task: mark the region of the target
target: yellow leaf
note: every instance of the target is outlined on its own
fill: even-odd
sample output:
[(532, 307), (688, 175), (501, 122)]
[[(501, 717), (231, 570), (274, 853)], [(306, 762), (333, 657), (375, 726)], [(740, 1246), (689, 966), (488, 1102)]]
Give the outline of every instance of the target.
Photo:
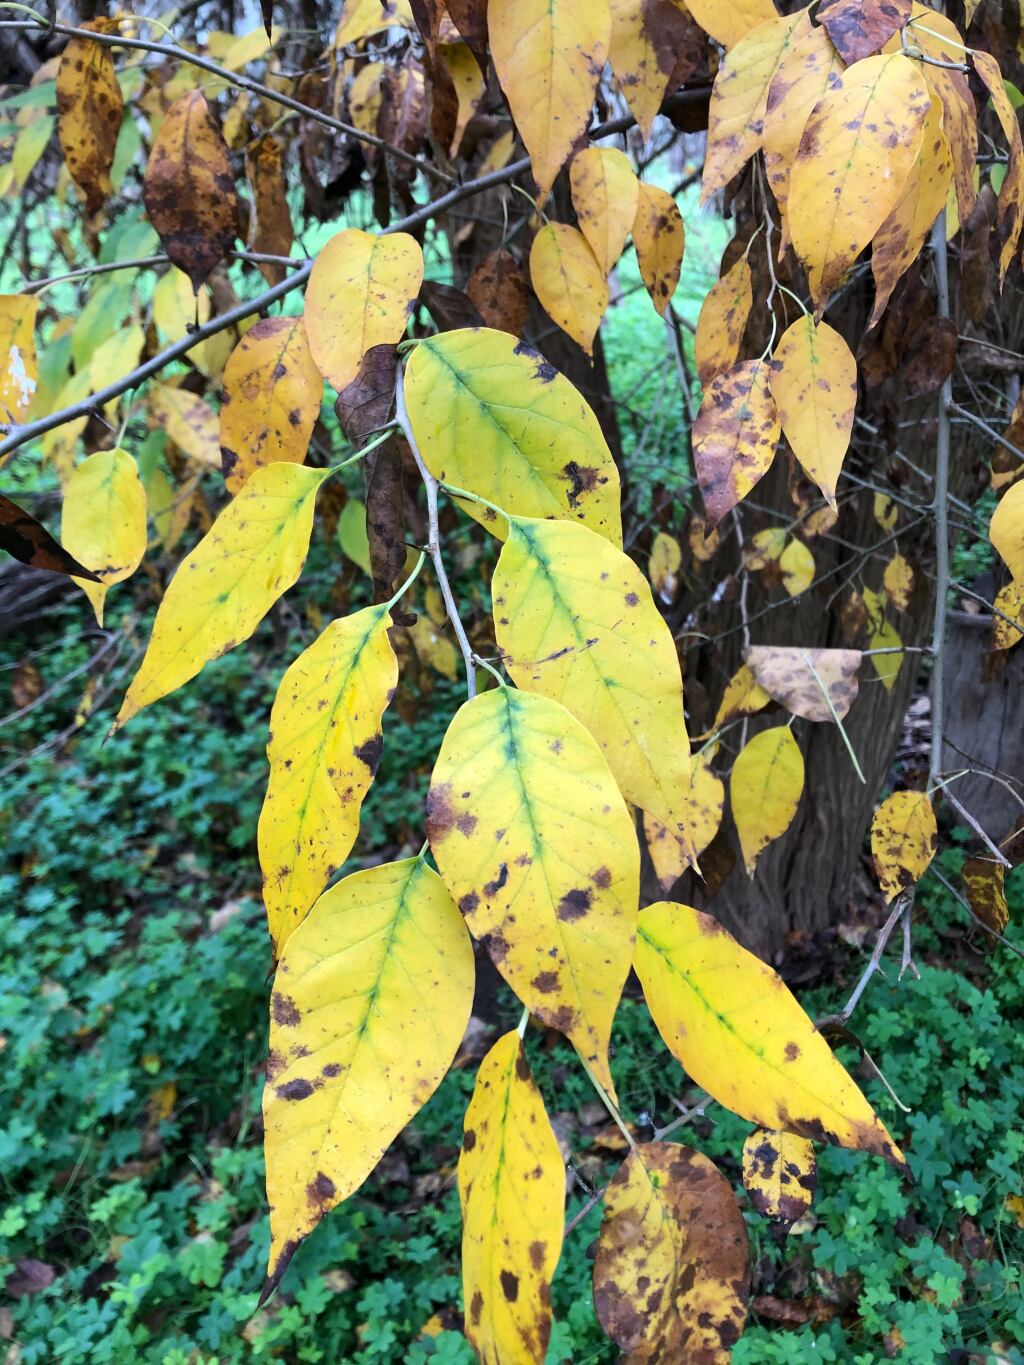
[[(747, 664), (758, 685), (773, 699), (781, 703), (793, 714), (815, 722), (833, 721), (833, 711), (841, 719), (846, 716), (858, 694), (858, 671), (862, 657), (860, 650), (803, 647), (753, 646), (744, 651)], [(830, 709), (825, 693), (833, 704)]]
[(736, 363), (752, 304), (752, 274), (746, 256), (741, 256), (728, 271), (711, 287), (702, 304), (695, 335), (695, 357), (701, 384), (705, 385), (720, 374), (732, 368)]
[(611, 0), (611, 29), (609, 59), (616, 81), (646, 140), (650, 138), (653, 122), (669, 87), (677, 57), (695, 37), (685, 0), (666, 0), (662, 3), (645, 0)]
[(644, 909), (639, 918), (635, 965), (649, 1008), (663, 1040), (694, 1083), (741, 1117), (762, 1126), (880, 1155), (905, 1170), (904, 1158), (862, 1094), (832, 1053), (830, 1047), (779, 976), (742, 947), (710, 916), (684, 905), (661, 902)]
[(433, 1094), (454, 1057), (470, 1016), (474, 977), (473, 953), (465, 928), (440, 879), (421, 859), (413, 858), (355, 873), (324, 894), (285, 944), (272, 995), (267, 1084), (263, 1104), (271, 1241), (268, 1288), (278, 1282), (299, 1241), (330, 1211), (360, 1187), (398, 1133)]
[(890, 602), (898, 610), (904, 611), (909, 607), (914, 581), (913, 570), (907, 560), (897, 552), (886, 566), (883, 576), (883, 583)]
[(712, 195), (725, 187), (759, 149), (770, 85), (777, 66), (788, 50), (800, 12), (787, 17), (773, 16), (744, 35), (727, 53), (715, 78), (710, 99), (707, 148), (702, 178), (701, 201), (705, 205)]
[(497, 137), (481, 163), (478, 174), (482, 176), (496, 170), (501, 169), (509, 163), (515, 143), (515, 134), (513, 130), (508, 130)]
[(993, 546), (1006, 564), (1015, 582), (1024, 582), (1024, 480), (1014, 484), (1004, 493), (991, 517), (990, 526), (990, 539)]
[(543, 1365), (551, 1328), (550, 1289), (561, 1251), (564, 1225), (565, 1180), (563, 1159), (540, 1094), (532, 1078), (520, 1038), (514, 1030), (497, 1040), (481, 1064), (465, 1119), (458, 1180), (463, 1225), (462, 1264), (466, 1335), (483, 1365)]
[(62, 508), (61, 543), (84, 567), (96, 573), (100, 582), (75, 578), (93, 607), (98, 624), (102, 629), (105, 597), (109, 587), (130, 577), (141, 562), (147, 544), (146, 499), (134, 459), (125, 450), (113, 449), (92, 454), (77, 467), (65, 487)]
[(518, 686), (561, 703), (583, 724), (599, 745), (623, 795), (685, 839), (683, 802), (688, 788), (689, 746), (685, 728), (680, 667), (672, 633), (655, 605), (649, 584), (631, 558), (588, 529), (567, 522), (515, 519), (491, 581), (496, 641)]
[(674, 537), (663, 532), (658, 532), (654, 537), (648, 563), (648, 574), (653, 590), (662, 601), (669, 605), (674, 601), (678, 586), (678, 575), (682, 562), (682, 551), (678, 541)]
[(305, 297), (305, 324), (310, 351), (323, 376), (340, 392), (357, 377), (363, 355), (374, 346), (395, 343), (401, 339), (423, 279), (423, 256), (417, 241), (403, 232), (381, 237), (350, 227), (334, 235), (316, 256)]
[(532, 285), (541, 305), (553, 320), (590, 355), (596, 333), (609, 302), (607, 282), (586, 238), (576, 228), (560, 223), (548, 223), (535, 234), (530, 253), (530, 272)]
[[(724, 783), (712, 770), (711, 765), (717, 745), (693, 756), (689, 778), (689, 785), (680, 807), (684, 824), (694, 856), (698, 857), (711, 842), (719, 830), (724, 809)], [(662, 891), (668, 893), (677, 880), (694, 863), (688, 848), (666, 827), (645, 811), (644, 828), (649, 851)]]
[(330, 471), (281, 463), (259, 469), (219, 516), (207, 534), (185, 558), (172, 579), (159, 606), (147, 650), (115, 721), (115, 728), (121, 728), (135, 713), (196, 677), (205, 664), (247, 639), (276, 600), (299, 578), (308, 548), (316, 493)]
[(338, 519), (337, 535), (338, 543), (345, 555), (361, 568), (367, 575), (372, 577), (372, 570), (366, 521), (366, 507), (359, 499), (349, 497)]
[[(68, 171), (85, 196), (87, 213), (95, 213), (112, 191), (110, 174), (122, 121), (123, 98), (110, 48), (88, 39), (72, 37), (61, 55), (56, 82), (59, 139)], [(82, 29), (97, 29), (106, 26), (103, 20), (83, 22)]]
[(793, 245), (806, 270), (812, 299), (819, 313), (852, 264), (899, 201), (919, 151), (930, 98), (919, 64), (898, 53), (865, 58), (843, 72), (814, 108), (805, 127), (790, 177), (788, 218)]
[(997, 650), (1008, 650), (1020, 641), (1024, 632), (1024, 582), (1008, 584), (1000, 590), (993, 604), (1002, 615), (995, 615), (993, 622), (993, 648)]
[(627, 156), (617, 149), (601, 146), (590, 146), (579, 151), (572, 160), (570, 172), (572, 202), (583, 234), (602, 272), (608, 276), (618, 261), (638, 211), (639, 183)]
[(11, 180), (4, 190), (4, 198), (10, 200), (20, 194), (47, 147), (55, 127), (55, 119), (41, 112), (22, 128), (16, 138), (9, 163), (12, 174)]
[(687, 7), (700, 26), (716, 41), (728, 50), (735, 46), (745, 35), (762, 23), (778, 15), (772, 0), (731, 0), (727, 5), (718, 0), (687, 0)]
[(750, 570), (762, 570), (779, 559), (787, 543), (787, 532), (782, 526), (759, 531), (750, 537), (750, 547), (745, 553), (743, 559), (743, 568)]
[(335, 48), (356, 43), (373, 34), (393, 26), (402, 26), (414, 31), (415, 24), (409, 0), (362, 0), (345, 0), (334, 41)]
[(729, 1182), (705, 1155), (675, 1143), (653, 1142), (634, 1147), (603, 1194), (604, 1214), (594, 1266), (594, 1306), (601, 1325), (630, 1363), (699, 1361), (706, 1365), (726, 1365), (745, 1323), (750, 1285), (749, 1244), (745, 1225)]
[[(99, 390), (130, 372), (137, 363), (145, 342), (143, 330), (137, 323), (116, 330), (95, 349), (89, 364), (90, 388), (94, 391)], [(113, 415), (121, 399), (114, 399), (106, 405), (105, 410), (109, 417)]]
[[(529, 347), (504, 333), (483, 328), (455, 330), (422, 340), (414, 347), (406, 370), (405, 391), (409, 417), (425, 463), (435, 477), (481, 495), (513, 515), (576, 519), (621, 546), (618, 474), (595, 415), (573, 385)], [(501, 539), (507, 534), (504, 519), (479, 504), (465, 502), (464, 509)]]
[(769, 386), (770, 366), (764, 359), (741, 362), (712, 379), (706, 388), (692, 434), (694, 463), (704, 503), (708, 526), (713, 529), (754, 488), (770, 467), (781, 431), (776, 405)]
[(877, 878), (887, 902), (891, 903), (898, 894), (918, 881), (931, 863), (936, 849), (937, 829), (933, 807), (927, 794), (913, 791), (902, 791), (890, 795), (877, 808), (871, 825), (871, 848)]
[[(353, 79), (348, 95), (349, 120), (358, 130), (377, 136), (378, 121), (383, 100), (383, 82), (387, 68), (384, 63), (375, 61), (362, 66)], [(364, 155), (375, 154), (376, 148), (366, 147)]]
[(813, 556), (807, 546), (797, 539), (792, 538), (779, 557), (779, 565), (782, 572), (783, 587), (790, 596), (796, 596), (808, 589), (814, 581), (815, 565)]
[[(867, 614), (869, 650), (892, 650), (899, 651), (902, 641), (895, 629), (885, 618), (885, 598), (869, 589), (864, 588), (863, 599)], [(901, 669), (903, 656), (902, 652), (874, 653), (869, 655), (874, 670), (887, 691), (892, 689)]]
[[(282, 35), (282, 31), (274, 25), (269, 36), (262, 24), (242, 34), (208, 34), (207, 44), (211, 52), (220, 65), (230, 71), (239, 71), (247, 65), (265, 58)], [(226, 41), (218, 48), (213, 40), (222, 36)]]
[(707, 562), (715, 555), (720, 543), (720, 536), (717, 529), (707, 533), (705, 519), (696, 512), (691, 518), (687, 530), (687, 539), (694, 559), (700, 562)]
[(769, 382), (784, 434), (809, 479), (817, 485), (832, 508), (836, 508), (835, 492), (841, 467), (851, 439), (857, 396), (857, 362), (842, 336), (825, 323), (817, 323), (808, 315), (803, 315), (786, 330), (775, 348)]
[[(212, 308), (209, 287), (204, 285), (195, 295), (187, 275), (173, 266), (157, 281), (153, 291), (153, 318), (165, 341), (171, 343), (183, 340), (192, 326), (205, 324), (211, 316)], [(189, 359), (201, 373), (212, 379), (220, 377), (232, 346), (231, 332), (225, 331), (196, 344), (187, 353)]]
[(757, 1211), (774, 1222), (791, 1225), (804, 1215), (810, 1207), (816, 1186), (817, 1170), (813, 1144), (808, 1138), (781, 1131), (756, 1127), (744, 1141), (742, 1157), (742, 1173), (743, 1183)]
[(632, 226), (633, 238), (641, 277), (658, 313), (665, 317), (680, 278), (685, 242), (685, 230), (682, 216), (671, 194), (657, 186), (640, 181), (636, 213)]
[(36, 390), (39, 374), (34, 335), (38, 301), (36, 296), (16, 295), (0, 295), (0, 353), (4, 358), (0, 371), (0, 421), (20, 423), (26, 417)]
[(727, 686), (717, 711), (712, 729), (717, 731), (732, 719), (754, 714), (765, 707), (772, 699), (770, 694), (761, 687), (749, 665), (744, 664), (737, 671)]
[(894, 529), (898, 523), (899, 517), (899, 505), (889, 495), (880, 492), (873, 495), (873, 514), (877, 523), (883, 530), (890, 531)]
[(981, 922), (995, 933), (1000, 934), (1004, 931), (1009, 920), (1009, 909), (1005, 892), (1005, 870), (1001, 865), (985, 857), (975, 857), (965, 861), (961, 871), (971, 909)]
[(282, 678), (271, 714), (268, 747), (270, 778), (258, 825), (258, 841), (269, 927), (277, 958), (288, 937), (350, 853), (358, 833), (361, 803), (375, 776), (382, 749), (381, 719), (398, 679), (397, 663), (388, 635), (390, 616), (387, 606), (374, 606), (330, 623), (314, 643), (293, 662)]
[(611, 18), (607, 0), (505, 0), (488, 8), (488, 29), (492, 59), (516, 126), (531, 156), (538, 203), (542, 202), (589, 120), (597, 85), (609, 53)]
[(236, 494), (255, 469), (274, 462), (303, 463), (320, 410), (323, 387), (321, 376), (309, 350), (301, 317), (285, 316), (264, 319), (256, 323), (238, 343), (226, 364), (223, 379), (224, 398), (219, 417), (219, 446), (228, 491)]
[(439, 44), (438, 55), (448, 70), (457, 99), (457, 116), (449, 150), (452, 157), (457, 154), (467, 125), (476, 111), (485, 92), (485, 81), (479, 65), (467, 44), (463, 42)]
[(207, 468), (221, 469), (218, 417), (205, 401), (189, 391), (164, 385), (156, 385), (149, 391), (149, 408), (156, 422), (190, 459)]
[(804, 786), (804, 760), (790, 728), (784, 725), (763, 730), (751, 738), (735, 760), (730, 780), (731, 807), (748, 875), (753, 876), (758, 857), (768, 845), (784, 833), (794, 817)]
[(419, 658), (431, 666), (443, 676), (453, 681), (458, 677), (459, 667), (459, 657), (452, 641), (448, 636), (440, 633), (434, 621), (428, 616), (420, 615), (412, 626), (407, 628)]
[(567, 1036), (606, 1090), (614, 1092), (606, 1055), (610, 1029), (628, 969), (639, 895), (639, 856), (633, 822), (595, 741), (563, 707), (548, 698), (501, 686), (464, 704), (450, 725), (433, 771), (427, 803), (427, 835), (441, 874), (469, 925), (513, 990), (539, 1019)]

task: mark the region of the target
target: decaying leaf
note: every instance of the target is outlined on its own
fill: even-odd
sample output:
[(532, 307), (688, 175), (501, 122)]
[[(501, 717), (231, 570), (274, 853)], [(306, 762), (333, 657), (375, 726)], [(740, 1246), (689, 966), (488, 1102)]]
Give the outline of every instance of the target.
[(717, 376), (732, 368), (736, 363), (752, 305), (752, 273), (745, 254), (710, 288), (703, 302), (698, 319), (694, 342), (696, 363), (701, 384), (706, 385)]
[[(292, 248), (294, 233), (286, 192), (287, 182), (284, 167), (284, 150), (280, 141), (272, 133), (267, 133), (246, 149), (246, 174), (253, 196), (252, 217), (248, 247), (255, 253), (288, 257)], [(275, 284), (284, 279), (288, 268), (284, 263), (261, 262), (258, 267), (268, 283)]]
[(187, 456), (201, 466), (218, 469), (222, 468), (217, 415), (206, 401), (187, 390), (166, 385), (154, 385), (148, 392), (149, 409), (156, 423)]
[(61, 540), (66, 550), (94, 574), (96, 578), (76, 579), (93, 607), (98, 625), (103, 626), (104, 602), (109, 587), (128, 578), (135, 572), (145, 552), (147, 540), (145, 495), (134, 459), (123, 449), (95, 452), (76, 467), (64, 490), (62, 507)]
[(878, 52), (900, 28), (906, 24), (911, 15), (911, 0), (824, 0), (818, 9), (817, 17), (845, 63), (851, 64)]
[(534, 237), (530, 254), (530, 274), (534, 292), (548, 315), (590, 355), (597, 330), (608, 306), (608, 290), (604, 274), (586, 239), (578, 229), (565, 224), (551, 222), (542, 227)]
[(971, 908), (984, 925), (996, 934), (1002, 934), (1009, 920), (1009, 909), (1005, 891), (1005, 868), (988, 857), (975, 857), (965, 861), (961, 872)]
[(742, 362), (716, 376), (708, 385), (692, 433), (694, 461), (709, 528), (713, 529), (757, 484), (771, 465), (781, 431), (777, 409), (770, 387), (770, 364), (763, 359)]
[(653, 122), (668, 88), (680, 55), (693, 44), (693, 22), (683, 0), (611, 0), (610, 62), (616, 80), (645, 138), (649, 140)]
[(638, 211), (639, 183), (629, 160), (623, 152), (611, 147), (593, 146), (583, 149), (575, 155), (570, 166), (571, 193), (580, 228), (603, 274), (609, 275), (618, 261)]
[[(56, 82), (59, 139), (68, 171), (85, 196), (87, 212), (94, 213), (112, 192), (110, 174), (121, 125), (124, 103), (110, 48), (83, 37), (71, 37), (61, 55)], [(104, 31), (108, 20), (89, 20), (80, 25), (82, 29)]]
[(38, 521), (22, 508), (4, 496), (0, 494), (0, 549), (26, 565), (98, 583), (99, 579), (56, 541)]
[(995, 599), (994, 604), (998, 611), (993, 620), (993, 648), (997, 650), (1008, 650), (1020, 642), (1024, 634), (1024, 583), (1012, 582), (1000, 590)]
[(784, 725), (763, 730), (750, 739), (735, 760), (730, 781), (730, 802), (748, 875), (753, 876), (758, 857), (768, 845), (784, 833), (795, 815), (804, 788), (804, 764), (802, 755), (789, 726)]
[(682, 216), (672, 196), (660, 187), (641, 181), (639, 185), (637, 205), (632, 231), (641, 277), (657, 311), (662, 316), (666, 315), (680, 278), (685, 242), (685, 229)]
[(934, 857), (937, 841), (937, 827), (931, 800), (925, 792), (901, 791), (892, 794), (881, 803), (875, 812), (871, 828), (871, 847), (876, 875), (887, 902), (891, 903), (896, 896), (919, 881)]
[(529, 286), (522, 268), (514, 256), (507, 250), (499, 249), (486, 256), (475, 268), (466, 286), (468, 295), (487, 327), (496, 329), (519, 337), (526, 327), (530, 297)]
[(745, 660), (760, 687), (793, 714), (812, 721), (827, 722), (834, 719), (833, 712), (841, 719), (846, 716), (858, 693), (858, 672), (862, 658), (860, 650), (807, 647), (751, 646), (744, 653)]
[(809, 1138), (761, 1127), (754, 1129), (745, 1140), (742, 1157), (743, 1182), (753, 1205), (763, 1216), (787, 1228), (804, 1215), (810, 1207), (816, 1187), (817, 1167), (813, 1145)]
[(883, 576), (883, 586), (890, 602), (897, 610), (903, 611), (909, 607), (914, 583), (914, 572), (908, 561), (901, 554), (896, 553), (886, 566)]

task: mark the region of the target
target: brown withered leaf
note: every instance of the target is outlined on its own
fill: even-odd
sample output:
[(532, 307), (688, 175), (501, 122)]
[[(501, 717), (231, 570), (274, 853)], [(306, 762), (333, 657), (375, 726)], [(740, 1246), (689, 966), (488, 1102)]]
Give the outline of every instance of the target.
[(636, 1146), (609, 1184), (604, 1197), (604, 1215), (594, 1267), (594, 1305), (600, 1324), (633, 1365), (655, 1361), (692, 1362), (696, 1365), (725, 1365), (744, 1325), (750, 1282), (749, 1251), (744, 1222), (729, 1183), (707, 1157), (689, 1148), (663, 1141)]
[(12, 1272), (5, 1281), (3, 1287), (5, 1294), (13, 1298), (21, 1298), (30, 1296), (40, 1292), (54, 1283), (55, 1271), (51, 1264), (32, 1258), (24, 1258), (16, 1261)]
[[(110, 175), (123, 114), (123, 98), (110, 48), (86, 38), (72, 37), (60, 57), (56, 83), (59, 139), (69, 174), (84, 195), (89, 214), (99, 209), (112, 191)], [(100, 32), (109, 32), (109, 20), (84, 21), (82, 28)]]
[(762, 1215), (787, 1229), (808, 1211), (816, 1188), (817, 1169), (813, 1145), (809, 1139), (789, 1133), (765, 1128), (755, 1128), (748, 1136), (743, 1146), (742, 1165), (743, 1182), (753, 1205)]
[(486, 70), (488, 58), (487, 0), (446, 0), (446, 7), (449, 15), (460, 35), (470, 48), (477, 60), (482, 70)]
[[(379, 134), (388, 143), (414, 155), (420, 151), (425, 141), (427, 132), (427, 103), (423, 67), (410, 56), (399, 69), (388, 67), (383, 84), (383, 94), (379, 119)], [(392, 179), (397, 184), (407, 184), (415, 173), (415, 168), (405, 162), (392, 159), (389, 168)]]
[(11, 695), (14, 706), (20, 709), (29, 706), (37, 700), (44, 690), (43, 680), (38, 668), (29, 658), (19, 662), (14, 668), (11, 683)]
[(264, 27), (268, 37), (272, 39), (273, 0), (260, 0), (261, 11)]
[(26, 511), (0, 494), (0, 548), (21, 562), (31, 567), (81, 578), (94, 582), (100, 581), (96, 575), (82, 565), (60, 545), (40, 523)]
[(174, 102), (161, 125), (146, 168), (143, 189), (145, 208), (169, 258), (191, 278), (195, 292), (233, 246), (237, 232), (239, 205), (226, 144), (201, 90), (192, 90)]
[(529, 310), (530, 292), (525, 272), (510, 251), (499, 249), (486, 256), (474, 269), (467, 284), (467, 293), (481, 316), (485, 325), (520, 337), (525, 329)]
[(777, 408), (769, 386), (770, 362), (761, 359), (742, 362), (715, 376), (707, 386), (693, 430), (694, 463), (706, 513), (708, 529), (713, 529), (757, 484), (771, 465), (781, 430)]
[[(965, 861), (962, 870), (962, 875), (967, 892), (968, 900), (975, 915), (995, 934), (1003, 934), (1009, 919), (1009, 910), (1005, 892), (1005, 871), (1003, 866), (986, 857), (975, 857)], [(988, 939), (990, 945), (994, 940)]]
[(879, 51), (892, 36), (905, 25), (911, 16), (911, 0), (823, 0), (817, 11), (816, 19), (823, 25), (839, 54), (848, 65)]
[(410, 0), (410, 5), (416, 26), (425, 44), (429, 56), (432, 61), (445, 8), (443, 0)]
[(468, 327), (479, 327), (483, 325), (483, 319), (467, 294), (457, 287), (432, 281), (425, 281), (420, 289), (420, 298), (440, 331), (445, 331)]
[(776, 1296), (762, 1295), (753, 1299), (750, 1306), (755, 1317), (788, 1326), (800, 1326), (807, 1323), (822, 1324), (837, 1316), (840, 1310), (840, 1305), (819, 1293), (790, 1300), (785, 1300)]
[(744, 658), (761, 688), (793, 714), (812, 721), (827, 722), (834, 719), (825, 696), (826, 692), (839, 719), (846, 716), (858, 693), (858, 671), (862, 657), (860, 650), (770, 646), (751, 646), (744, 652)]
[[(294, 231), (286, 195), (286, 181), (283, 164), (283, 149), (279, 139), (268, 133), (250, 145), (246, 152), (246, 172), (253, 198), (251, 225), (249, 236), (249, 249), (256, 253), (286, 256), (290, 255), (294, 238)], [(277, 263), (259, 263), (258, 267), (268, 284), (275, 285), (285, 278), (287, 267)]]

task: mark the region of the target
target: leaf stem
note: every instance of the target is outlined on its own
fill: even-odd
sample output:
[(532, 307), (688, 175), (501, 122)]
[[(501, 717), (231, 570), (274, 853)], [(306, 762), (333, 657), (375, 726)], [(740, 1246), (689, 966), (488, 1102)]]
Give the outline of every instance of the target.
[(631, 1149), (635, 1149), (637, 1145), (633, 1136), (623, 1119), (617, 1107), (595, 1076), (587, 1063), (581, 1056), (580, 1061), (587, 1075), (606, 1108), (629, 1145)]
[(452, 497), (461, 498), (480, 504), (506, 519), (511, 526), (514, 517), (503, 509), (480, 495), (453, 485), (447, 482), (441, 482), (440, 486)]
[(426, 552), (421, 550), (416, 565), (406, 580), (391, 598), (384, 605), (389, 610), (394, 607), (416, 580), (426, 559)]
[(835, 707), (829, 692), (806, 651), (801, 651), (801, 655), (822, 695), (840, 734), (856, 773), (861, 783), (866, 785), (866, 780), (850, 740)]

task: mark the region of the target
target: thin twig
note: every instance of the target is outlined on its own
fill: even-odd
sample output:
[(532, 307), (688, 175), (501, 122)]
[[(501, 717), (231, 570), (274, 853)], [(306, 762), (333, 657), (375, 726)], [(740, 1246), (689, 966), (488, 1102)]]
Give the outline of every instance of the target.
[[(929, 787), (941, 779), (944, 720), (944, 653), (946, 618), (950, 579), (948, 508), (950, 438), (950, 413), (953, 408), (952, 393), (952, 376), (948, 375), (942, 385), (938, 405), (935, 480), (933, 501), (936, 546), (935, 603), (932, 641), (931, 714), (932, 728), (929, 765)], [(937, 310), (939, 318), (948, 319), (950, 314), (946, 229), (946, 212), (943, 208), (932, 230), (932, 252), (936, 278)]]

